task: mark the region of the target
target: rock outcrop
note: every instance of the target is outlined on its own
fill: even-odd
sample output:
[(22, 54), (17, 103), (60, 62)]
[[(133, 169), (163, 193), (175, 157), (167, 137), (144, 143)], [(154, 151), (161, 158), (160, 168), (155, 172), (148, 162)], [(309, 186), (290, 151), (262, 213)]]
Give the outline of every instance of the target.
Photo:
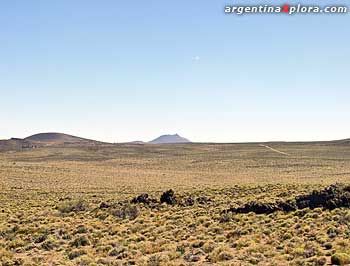
[(266, 203), (254, 202), (250, 202), (241, 207), (235, 208), (230, 208), (227, 212), (240, 213), (246, 213), (253, 212), (257, 214), (267, 214), (272, 213), (278, 211), (282, 211), (287, 212), (294, 211), (298, 209), (303, 209), (308, 208), (312, 209), (317, 208), (321, 208), (331, 210), (336, 208), (345, 207), (350, 207), (350, 186), (346, 186), (342, 184), (334, 184), (322, 190), (318, 191), (314, 190), (311, 194), (297, 196), (293, 199), (282, 202)]

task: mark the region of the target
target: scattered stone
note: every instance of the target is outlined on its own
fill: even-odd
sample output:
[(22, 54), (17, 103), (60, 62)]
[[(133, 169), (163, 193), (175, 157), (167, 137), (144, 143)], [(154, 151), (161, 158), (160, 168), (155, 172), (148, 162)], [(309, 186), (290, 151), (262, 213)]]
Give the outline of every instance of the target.
[(165, 203), (169, 205), (175, 205), (177, 202), (174, 191), (171, 189), (167, 191), (162, 194), (160, 200), (161, 203)]
[(234, 209), (230, 209), (230, 211), (237, 213), (246, 213), (253, 212), (257, 214), (267, 214), (272, 213), (276, 211), (280, 210), (280, 209), (277, 203), (264, 203), (254, 202), (250, 202), (248, 203), (242, 207), (241, 207)]
[(137, 204), (135, 203), (140, 203), (149, 204), (150, 201), (149, 196), (147, 193), (143, 193), (145, 194), (142, 194), (132, 199), (131, 202), (132, 203)]
[(102, 202), (99, 207), (101, 209), (106, 209), (110, 207), (110, 205), (104, 202)]
[(331, 242), (326, 242), (323, 246), (326, 250), (330, 250), (334, 247), (333, 246)]
[[(148, 194), (146, 193), (141, 194), (133, 198), (130, 202), (130, 203), (135, 204), (143, 204), (148, 206), (152, 208), (156, 208), (159, 207), (159, 203), (165, 203), (169, 205), (174, 205), (178, 204), (180, 206), (184, 207), (188, 206), (192, 206), (196, 204), (203, 205), (207, 204), (212, 201), (210, 198), (202, 196), (196, 198), (191, 196), (183, 197), (177, 197), (175, 196), (175, 192), (171, 189), (167, 191), (166, 191), (162, 194), (160, 198), (160, 202), (155, 199), (150, 198)], [(128, 204), (129, 202), (125, 201), (127, 202), (119, 202), (118, 205), (121, 206)], [(112, 206), (102, 205), (103, 203), (102, 202), (100, 208), (107, 208)]]
[(145, 194), (142, 194), (136, 197), (131, 200), (131, 203), (135, 204), (139, 204), (142, 203), (146, 205), (151, 205), (151, 204), (153, 205), (157, 203), (158, 203), (156, 199), (151, 199), (147, 193), (143, 193)]

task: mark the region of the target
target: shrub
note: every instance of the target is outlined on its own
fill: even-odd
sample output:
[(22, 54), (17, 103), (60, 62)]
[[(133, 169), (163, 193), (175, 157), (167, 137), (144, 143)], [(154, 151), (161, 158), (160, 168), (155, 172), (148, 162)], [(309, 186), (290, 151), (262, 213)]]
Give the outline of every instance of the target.
[(114, 248), (107, 254), (110, 256), (117, 257), (115, 258), (119, 259), (127, 257), (127, 253), (126, 255), (125, 250), (124, 248)]
[(82, 236), (80, 236), (76, 238), (71, 242), (71, 246), (78, 247), (82, 246), (86, 246), (90, 245), (90, 242), (88, 238), (84, 235)]
[(149, 258), (147, 262), (147, 266), (162, 266), (169, 265), (169, 260), (168, 256), (161, 254), (157, 254), (150, 257)]
[(81, 234), (86, 233), (88, 232), (87, 228), (83, 225), (79, 225), (73, 233), (74, 234)]
[(64, 202), (57, 206), (57, 209), (62, 213), (68, 213), (73, 212), (84, 211), (88, 209), (88, 206), (86, 202), (82, 200), (74, 200), (72, 201), (68, 201)]
[(49, 239), (47, 240), (41, 244), (41, 248), (48, 251), (51, 250), (53, 250), (55, 248), (55, 244), (53, 240), (51, 239)]
[(68, 257), (71, 261), (72, 260), (76, 258), (86, 254), (86, 251), (79, 249), (75, 249), (77, 250), (72, 250), (72, 251), (68, 253)]
[(81, 266), (96, 265), (93, 260), (93, 259), (86, 255), (84, 255), (80, 257), (77, 262), (77, 265)]
[(139, 207), (134, 205), (130, 205), (128, 204), (118, 209), (114, 209), (111, 214), (121, 219), (126, 219), (133, 220), (137, 218), (139, 216), (140, 212)]
[(45, 241), (48, 237), (48, 235), (46, 234), (42, 234), (38, 236), (34, 239), (34, 243), (41, 243)]
[(322, 258), (318, 258), (314, 261), (314, 265), (317, 266), (321, 266), (326, 265), (327, 261), (328, 260), (324, 257), (320, 257)]
[(182, 243), (180, 246), (179, 244), (176, 248), (176, 251), (180, 253), (182, 255), (184, 255), (186, 248)]
[(215, 243), (213, 241), (209, 241), (207, 242), (203, 245), (202, 249), (205, 253), (209, 253), (213, 251), (215, 248)]
[(345, 265), (350, 264), (350, 256), (348, 254), (342, 253), (335, 253), (331, 258), (331, 263), (334, 265)]
[(212, 262), (217, 262), (230, 260), (234, 258), (232, 251), (229, 248), (222, 246), (217, 248), (212, 252), (210, 253), (208, 257), (211, 263)]
[(8, 244), (8, 248), (10, 249), (14, 249), (25, 246), (25, 242), (23, 240), (19, 239), (15, 239), (11, 241)]

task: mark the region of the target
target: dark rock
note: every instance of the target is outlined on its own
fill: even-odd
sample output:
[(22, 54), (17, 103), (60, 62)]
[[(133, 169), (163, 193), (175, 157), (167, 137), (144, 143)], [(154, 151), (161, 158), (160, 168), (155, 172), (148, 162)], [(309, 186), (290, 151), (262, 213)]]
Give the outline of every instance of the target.
[(350, 187), (340, 184), (336, 184), (325, 188), (325, 189), (318, 191), (314, 191), (310, 194), (297, 196), (294, 200), (289, 200), (284, 202), (268, 203), (250, 202), (241, 207), (236, 208), (232, 208), (226, 211), (237, 213), (246, 213), (253, 212), (257, 214), (267, 214), (272, 213), (278, 211), (290, 212), (299, 209), (311, 208), (309, 209), (321, 208), (331, 210), (342, 207), (350, 207)]
[(297, 207), (295, 203), (291, 201), (288, 201), (284, 202), (279, 202), (277, 203), (280, 209), (281, 210), (285, 212), (289, 212), (294, 211), (298, 208)]
[(162, 194), (160, 200), (161, 203), (165, 203), (169, 205), (175, 205), (177, 202), (174, 191), (171, 189), (167, 191)]
[(147, 193), (144, 193), (132, 199), (131, 202), (133, 204), (142, 204), (140, 203), (147, 205), (152, 208), (156, 206), (158, 202), (156, 199), (151, 199)]
[(280, 208), (278, 204), (274, 203), (264, 203), (254, 202), (250, 202), (243, 206), (244, 207), (234, 208), (230, 209), (230, 211), (237, 213), (246, 213), (253, 212), (257, 214), (267, 214), (272, 213), (276, 211), (280, 210)]
[(332, 185), (320, 191), (313, 191), (311, 194), (298, 196), (295, 199), (298, 209), (311, 208), (309, 209), (320, 208), (329, 209), (331, 210), (340, 207), (350, 207), (350, 194), (348, 191), (344, 191), (341, 184), (335, 184), (337, 185)]
[(331, 242), (326, 242), (323, 246), (326, 250), (330, 250), (334, 247), (333, 246)]
[(145, 194), (142, 194), (132, 199), (131, 202), (132, 203), (137, 204), (135, 203), (140, 203), (149, 204), (150, 202), (149, 195), (147, 193), (143, 193)]
[(203, 196), (195, 198), (191, 196), (189, 196), (185, 198), (182, 198), (178, 204), (183, 207), (192, 206), (196, 204), (197, 203), (199, 205), (205, 205), (212, 201), (211, 200), (210, 198), (204, 197)]
[(102, 202), (99, 207), (101, 209), (106, 209), (110, 207), (110, 205), (104, 202)]

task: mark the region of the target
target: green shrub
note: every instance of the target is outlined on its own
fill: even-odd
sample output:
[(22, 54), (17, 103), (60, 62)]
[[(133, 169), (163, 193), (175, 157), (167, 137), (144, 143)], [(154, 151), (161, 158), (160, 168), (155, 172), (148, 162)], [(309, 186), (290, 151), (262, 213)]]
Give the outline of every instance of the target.
[(350, 256), (348, 254), (342, 253), (335, 253), (331, 258), (331, 263), (334, 265), (345, 265), (350, 264)]

